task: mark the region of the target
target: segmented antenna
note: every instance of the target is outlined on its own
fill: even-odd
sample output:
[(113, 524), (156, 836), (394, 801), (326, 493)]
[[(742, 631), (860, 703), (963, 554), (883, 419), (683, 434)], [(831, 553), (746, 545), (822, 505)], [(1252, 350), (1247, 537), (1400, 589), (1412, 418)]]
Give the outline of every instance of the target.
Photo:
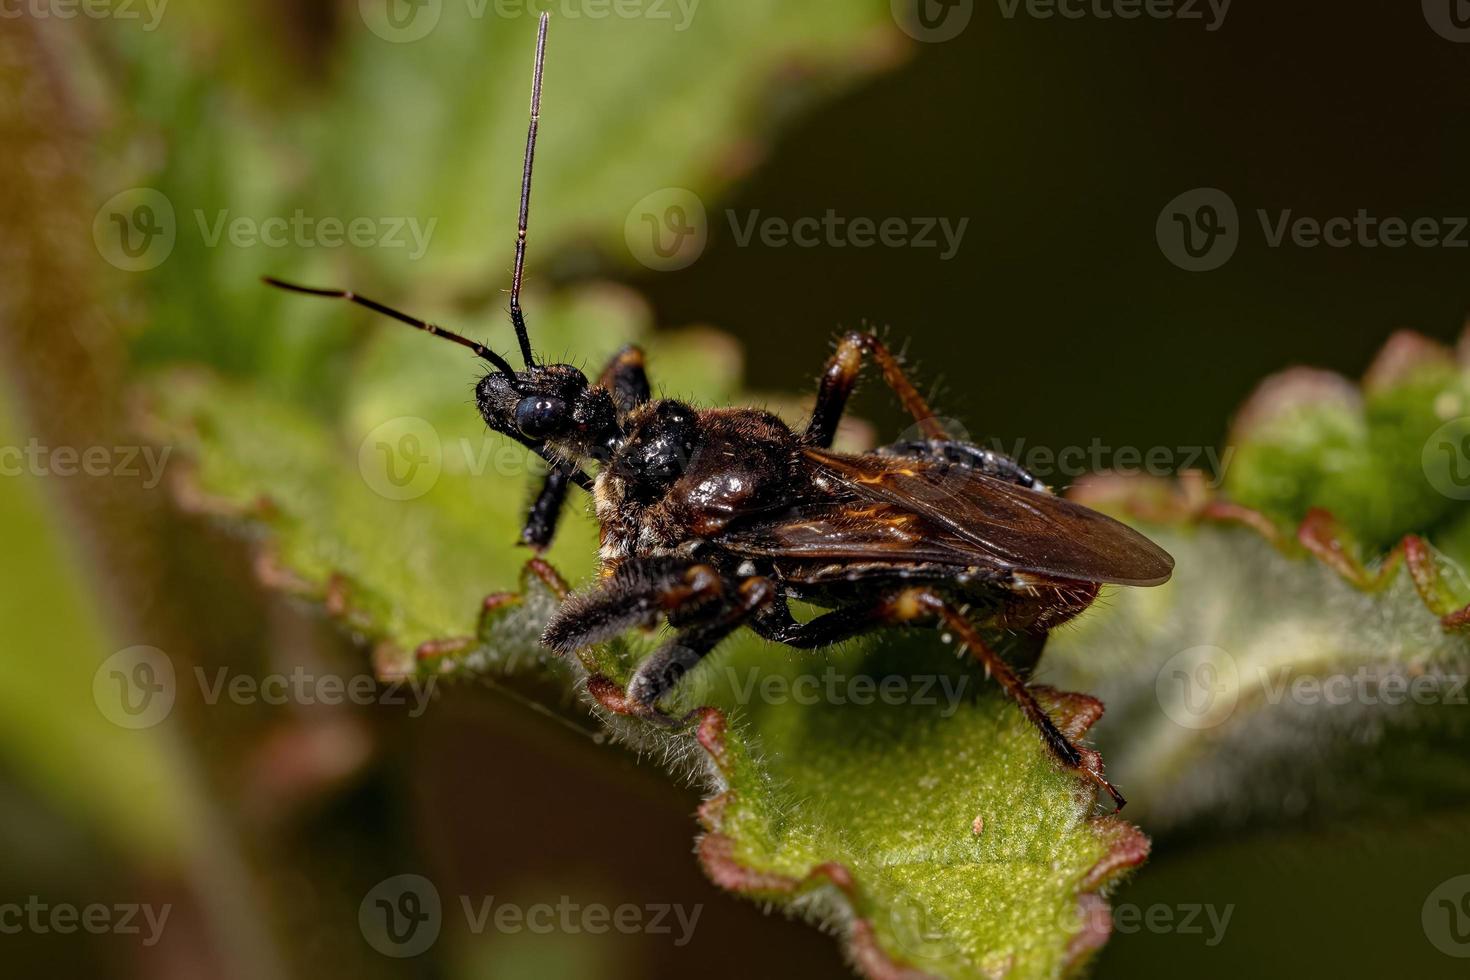
[(271, 277), (263, 277), (264, 283), (281, 289), (308, 295), (347, 300), (426, 332), (464, 346), (494, 366), (514, 383), (516, 378), (516, 371), (504, 358), (479, 343), (448, 330), (347, 290), (306, 287)]
[(545, 49), (549, 15), (545, 11), (540, 15), (534, 61), (529, 127), (525, 151), (520, 197), (518, 225), (510, 303), (511, 320), (520, 346), (525, 366), (529, 369), (534, 363), (525, 320), (520, 304), (520, 293), (524, 269), (533, 165), (538, 128)]

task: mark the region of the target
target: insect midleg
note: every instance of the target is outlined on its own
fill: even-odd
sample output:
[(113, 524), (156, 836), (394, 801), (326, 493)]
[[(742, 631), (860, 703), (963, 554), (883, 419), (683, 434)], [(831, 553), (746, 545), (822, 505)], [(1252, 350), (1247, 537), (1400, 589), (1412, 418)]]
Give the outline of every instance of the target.
[(824, 368), (811, 418), (802, 438), (805, 443), (823, 448), (831, 447), (837, 427), (861, 371), (864, 355), (870, 356), (878, 363), (885, 381), (898, 396), (903, 406), (915, 419), (925, 439), (947, 439), (948, 435), (925, 400), (907, 377), (897, 359), (875, 335), (851, 330), (844, 335)]
[(696, 609), (723, 602), (724, 583), (716, 570), (709, 565), (676, 559), (629, 560), (591, 589), (572, 595), (553, 616), (543, 633), (542, 643), (561, 653), (568, 653), (612, 638), (636, 626), (651, 625), (662, 615), (689, 614)]
[[(541, 487), (534, 499), (521, 533), (521, 543), (539, 552), (549, 547), (555, 533), (574, 471), (573, 466), (554, 466), (544, 479)], [(635, 346), (627, 345), (614, 354), (602, 372), (598, 383), (611, 391), (619, 412), (626, 412), (646, 402), (652, 395), (645, 368), (643, 352)]]
[(710, 617), (683, 629), (640, 664), (627, 686), (628, 699), (641, 714), (654, 720), (676, 722), (657, 708), (658, 702), (722, 640), (777, 597), (774, 585), (764, 577), (752, 577), (743, 580), (722, 609)]
[(824, 613), (805, 623), (799, 623), (792, 617), (788, 605), (779, 601), (768, 606), (753, 617), (749, 625), (759, 635), (774, 642), (802, 649), (812, 649), (830, 645), (891, 625), (895, 622), (886, 598), (870, 604), (848, 606)]

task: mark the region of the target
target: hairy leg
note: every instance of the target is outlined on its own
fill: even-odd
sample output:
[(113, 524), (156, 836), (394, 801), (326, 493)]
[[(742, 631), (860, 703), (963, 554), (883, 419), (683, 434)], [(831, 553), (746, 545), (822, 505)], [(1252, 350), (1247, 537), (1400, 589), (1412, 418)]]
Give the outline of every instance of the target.
[(816, 402), (803, 439), (807, 444), (825, 448), (831, 446), (839, 422), (861, 371), (864, 357), (869, 356), (878, 363), (884, 379), (919, 425), (920, 432), (927, 439), (945, 440), (946, 434), (927, 403), (907, 377), (897, 359), (875, 335), (851, 330), (839, 340), (836, 350), (827, 363), (820, 381)]
[(731, 633), (748, 622), (751, 617), (775, 598), (775, 587), (764, 577), (753, 577), (742, 580), (719, 610), (705, 619), (681, 630), (640, 664), (627, 686), (628, 700), (638, 713), (655, 720), (673, 723), (677, 720), (663, 713), (657, 703), (675, 688), (685, 675)]
[[(1127, 802), (1099, 771), (1089, 766), (1083, 754), (1052, 721), (1019, 674), (985, 641), (976, 625), (961, 610), (932, 589), (917, 586), (884, 596), (870, 605), (846, 607), (826, 613), (804, 624), (796, 623), (782, 604), (769, 606), (752, 619), (751, 626), (764, 637), (793, 646), (807, 648), (824, 646), (887, 626), (933, 622), (954, 633), (958, 639), (1039, 731), (1050, 753), (1065, 766), (1083, 772), (1111, 795), (1119, 809)], [(1032, 635), (1025, 647), (1033, 645), (1038, 636)]]
[(562, 654), (611, 639), (632, 628), (652, 625), (664, 616), (676, 625), (723, 601), (725, 589), (721, 576), (712, 566), (683, 559), (635, 559), (624, 563), (611, 575), (590, 589), (571, 595), (554, 614), (543, 633), (542, 643)]

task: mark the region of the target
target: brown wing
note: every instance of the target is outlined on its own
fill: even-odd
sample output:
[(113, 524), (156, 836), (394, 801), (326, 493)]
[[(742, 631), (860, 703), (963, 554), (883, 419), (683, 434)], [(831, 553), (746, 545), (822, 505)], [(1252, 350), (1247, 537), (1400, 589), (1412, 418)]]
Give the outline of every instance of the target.
[(1026, 489), (944, 461), (877, 455), (855, 456), (807, 449), (807, 458), (858, 498), (845, 503), (801, 507), (780, 521), (749, 530), (742, 536), (750, 549), (841, 560), (891, 560), (1000, 567), (1078, 581), (1139, 585), (1159, 585), (1171, 576), (1173, 559), (1140, 533), (1095, 511), (1047, 493)]
[(719, 537), (719, 544), (744, 554), (835, 562), (866, 562), (885, 561), (965, 566), (978, 564), (973, 545), (913, 511), (878, 501), (864, 500), (853, 502), (821, 502), (798, 505), (771, 518), (756, 521)]

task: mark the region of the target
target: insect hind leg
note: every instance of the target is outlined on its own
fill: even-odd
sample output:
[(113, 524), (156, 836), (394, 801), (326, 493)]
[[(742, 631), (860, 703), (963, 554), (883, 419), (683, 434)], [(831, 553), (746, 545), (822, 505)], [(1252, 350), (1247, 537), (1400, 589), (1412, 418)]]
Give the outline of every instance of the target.
[(1111, 795), (1119, 809), (1127, 802), (1117, 790), (1051, 720), (1021, 676), (986, 642), (969, 618), (946, 599), (928, 588), (909, 588), (886, 596), (868, 605), (846, 607), (821, 615), (806, 623), (797, 623), (781, 605), (768, 606), (751, 620), (752, 629), (768, 639), (801, 648), (824, 647), (886, 626), (911, 625), (932, 620), (954, 633), (1022, 711), (1028, 721), (1039, 730), (1050, 753), (1066, 767), (1083, 772)]
[(898, 359), (875, 335), (858, 331), (850, 331), (842, 336), (824, 369), (810, 420), (801, 438), (806, 444), (823, 448), (831, 447), (840, 420), (857, 382), (865, 355), (878, 363), (884, 380), (899, 398), (905, 409), (914, 417), (922, 434), (929, 439), (943, 439), (946, 433), (940, 421), (906, 375)]
[(925, 592), (915, 599), (936, 614), (946, 628), (951, 629), (1021, 710), (1031, 724), (1037, 728), (1052, 755), (1065, 766), (1082, 772), (1111, 796), (1120, 811), (1126, 804), (1125, 798), (1104, 776), (1095, 755), (1088, 759), (1054, 723), (1025, 683), (985, 641), (973, 623), (955, 607), (931, 592)]

